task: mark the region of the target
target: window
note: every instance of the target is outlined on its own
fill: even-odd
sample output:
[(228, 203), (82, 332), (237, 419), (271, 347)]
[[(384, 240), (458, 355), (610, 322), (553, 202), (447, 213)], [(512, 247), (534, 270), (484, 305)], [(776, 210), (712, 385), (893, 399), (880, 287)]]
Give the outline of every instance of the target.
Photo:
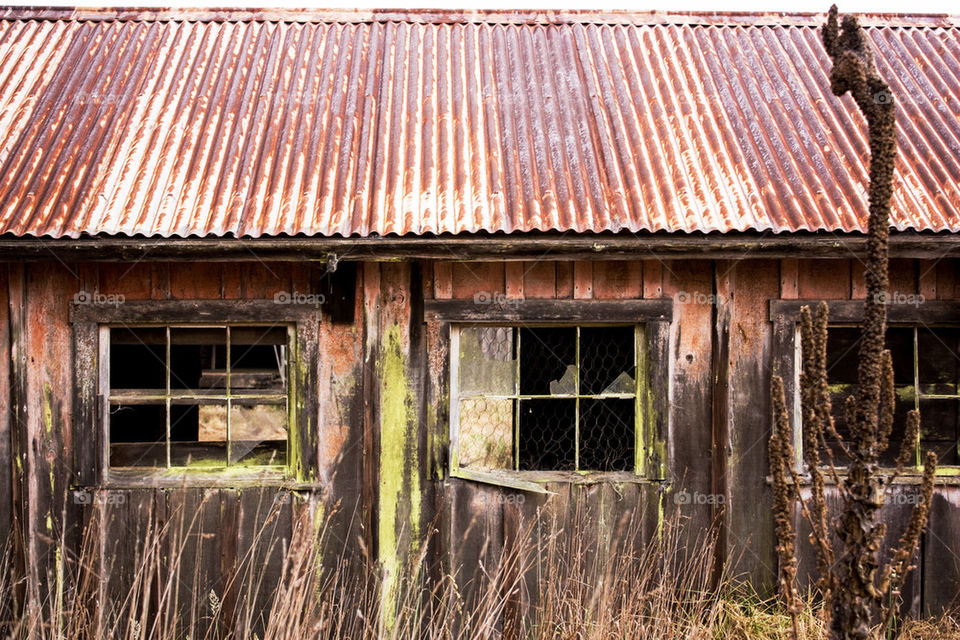
[(110, 346), (106, 357), (101, 362), (101, 393), (105, 395), (107, 408), (108, 460), (110, 468), (219, 468), (241, 466), (264, 467), (286, 466), (291, 413), (288, 353), (293, 334), (292, 325), (217, 325), (115, 326), (101, 328), (101, 340)]
[(634, 325), (604, 326), (453, 326), (451, 343), (454, 359), (451, 365), (451, 401), (453, 468), (481, 471), (504, 471), (637, 472), (637, 440), (639, 415), (638, 384), (638, 346), (642, 341), (643, 327)]
[[(936, 451), (942, 464), (958, 465), (958, 443), (960, 439), (960, 327), (892, 326), (887, 329), (886, 345), (892, 354), (896, 397), (895, 421), (888, 450), (882, 454), (881, 463), (891, 465), (895, 462), (905, 430), (907, 411), (918, 408), (921, 414), (921, 433), (914, 461), (919, 466), (927, 450)], [(845, 398), (856, 391), (859, 343), (862, 331), (857, 327), (834, 327), (828, 329), (828, 344), (827, 367), (836, 427), (842, 437), (847, 433), (843, 412)]]

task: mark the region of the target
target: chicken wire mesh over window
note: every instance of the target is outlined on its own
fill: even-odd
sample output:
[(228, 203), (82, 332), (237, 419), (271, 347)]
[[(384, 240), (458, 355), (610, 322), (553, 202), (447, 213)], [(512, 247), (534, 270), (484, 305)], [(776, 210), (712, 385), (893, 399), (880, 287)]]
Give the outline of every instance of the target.
[[(894, 466), (905, 432), (907, 412), (918, 408), (922, 417), (920, 438), (911, 462), (919, 467), (927, 451), (936, 451), (942, 464), (953, 465), (960, 463), (958, 452), (960, 445), (960, 327), (945, 327), (891, 326), (886, 331), (886, 348), (891, 351), (894, 373), (895, 400), (894, 422), (890, 437), (890, 445), (880, 458), (881, 464)], [(835, 326), (828, 329), (827, 356), (827, 374), (836, 430), (844, 438), (848, 438), (849, 432), (844, 415), (845, 397), (856, 394), (858, 356), (862, 335), (860, 328)], [(827, 445), (832, 449), (837, 460), (842, 461), (837, 442), (827, 441)]]
[(640, 328), (633, 326), (526, 327), (486, 326), (457, 329), (454, 397), (455, 467), (472, 470), (563, 471), (634, 471), (636, 467), (637, 381), (637, 336)]

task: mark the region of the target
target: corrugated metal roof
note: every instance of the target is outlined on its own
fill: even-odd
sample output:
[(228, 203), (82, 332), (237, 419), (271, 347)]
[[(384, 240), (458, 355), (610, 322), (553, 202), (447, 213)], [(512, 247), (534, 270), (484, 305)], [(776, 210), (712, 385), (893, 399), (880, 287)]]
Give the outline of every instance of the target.
[[(82, 11), (8, 9), (0, 15), (0, 233), (57, 236), (112, 234), (160, 236), (369, 235), (551, 230), (604, 231), (865, 230), (868, 153), (864, 123), (849, 97), (840, 100), (831, 95), (816, 16), (660, 14), (298, 13), (113, 10)], [(899, 156), (893, 222), (898, 229), (960, 230), (960, 35), (955, 18), (894, 16), (865, 19), (879, 68), (899, 100)]]

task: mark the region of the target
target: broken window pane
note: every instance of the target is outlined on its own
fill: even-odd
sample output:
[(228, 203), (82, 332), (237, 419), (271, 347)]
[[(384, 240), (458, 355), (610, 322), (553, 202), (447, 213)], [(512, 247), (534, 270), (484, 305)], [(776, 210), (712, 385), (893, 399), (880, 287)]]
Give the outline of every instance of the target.
[(579, 458), (580, 468), (601, 471), (630, 471), (635, 467), (634, 452), (635, 399), (585, 399), (580, 400), (580, 443)]
[(471, 327), (460, 330), (459, 378), (460, 394), (465, 395), (514, 395), (516, 391), (516, 366), (514, 342), (514, 330), (510, 327)]
[(111, 328), (110, 333), (110, 361), (109, 380), (111, 389), (166, 389), (166, 332), (164, 328)]
[(941, 464), (957, 464), (958, 409), (960, 405), (958, 399), (929, 399), (920, 401), (921, 423), (921, 440), (920, 447), (923, 457), (928, 450), (936, 451)]
[[(956, 464), (958, 460), (956, 448), (958, 432), (957, 398), (932, 398), (927, 396), (957, 396), (957, 383), (960, 367), (957, 356), (960, 328), (889, 327), (886, 336), (886, 346), (891, 352), (893, 362), (896, 399), (894, 421), (888, 449), (880, 455), (881, 465), (894, 465), (904, 439), (907, 413), (919, 404), (921, 420), (920, 460), (924, 451), (931, 450), (938, 452), (945, 464)], [(844, 422), (843, 408), (846, 396), (856, 394), (858, 350), (861, 333), (859, 328), (833, 328), (828, 329), (828, 378), (837, 429), (841, 436), (847, 436), (849, 431)], [(911, 457), (910, 464), (916, 464), (917, 455)], [(919, 389), (914, 388), (915, 379), (919, 381)]]
[(235, 400), (231, 403), (230, 416), (230, 461), (232, 465), (241, 462), (248, 464), (280, 464), (285, 462), (286, 446), (288, 430), (286, 405), (280, 404), (259, 404), (254, 401), (239, 401)]
[(577, 368), (573, 365), (569, 365), (561, 378), (562, 379), (550, 381), (549, 386), (550, 395), (576, 395), (577, 385)]
[(953, 328), (932, 328), (920, 327), (918, 331), (918, 375), (922, 393), (929, 395), (958, 395), (957, 383), (960, 376), (958, 350), (960, 342), (960, 330)]
[(523, 470), (576, 470), (576, 465), (576, 399), (520, 399), (518, 446), (519, 468)]
[(110, 441), (110, 466), (139, 466), (143, 467), (166, 466), (166, 414), (164, 405), (146, 404), (121, 405), (111, 406), (109, 431)]
[[(862, 333), (859, 327), (830, 327), (828, 331), (827, 356), (827, 374), (835, 427), (844, 440), (849, 439), (849, 428), (845, 423), (844, 408), (847, 397), (856, 393), (858, 357)], [(890, 327), (886, 333), (887, 347), (891, 352), (894, 368), (894, 374), (896, 399), (894, 422), (890, 437), (891, 446), (879, 456), (881, 463), (889, 465), (895, 463), (905, 431), (906, 415), (914, 406), (913, 371), (913, 329), (903, 327)], [(834, 455), (839, 456), (839, 449), (834, 448)], [(842, 458), (837, 458), (838, 463), (843, 464)], [(838, 447), (832, 441), (829, 446)]]
[(459, 405), (459, 438), (458, 461), (460, 467), (473, 469), (507, 469), (513, 467), (513, 433), (515, 400), (508, 398), (463, 398)]
[(581, 370), (580, 393), (584, 395), (595, 395), (603, 393), (635, 393), (635, 366), (634, 327), (629, 327), (583, 327), (580, 331), (580, 364)]
[(226, 350), (226, 328), (170, 328), (170, 385), (172, 389), (215, 389), (225, 392)]
[(221, 467), (226, 465), (226, 402), (222, 400), (199, 404), (183, 404), (177, 403), (171, 405), (171, 466), (208, 467)]
[[(112, 466), (160, 466), (219, 467), (236, 464), (286, 465), (288, 435), (287, 390), (287, 354), (288, 330), (286, 326), (242, 326), (234, 327), (190, 327), (111, 329), (110, 375), (111, 379), (109, 430)], [(151, 371), (150, 386), (140, 386), (145, 373), (138, 371), (136, 358), (154, 357), (159, 366)], [(170, 390), (165, 386), (169, 374)]]
[[(460, 329), (458, 406), (457, 465), (466, 469), (502, 469), (564, 471), (629, 471), (634, 469), (636, 427), (635, 326), (598, 327), (565, 327), (472, 327)], [(603, 395), (617, 394), (624, 398), (594, 398)]]
[(550, 395), (550, 382), (560, 382), (567, 374), (569, 366), (576, 366), (576, 328), (568, 327), (548, 327), (544, 328), (520, 328), (520, 395)]
[(286, 350), (287, 332), (285, 327), (232, 327), (230, 334), (231, 352), (230, 350), (231, 368), (230, 389), (235, 393), (242, 393), (248, 390), (267, 390), (282, 391), (284, 384), (283, 376), (286, 369)]

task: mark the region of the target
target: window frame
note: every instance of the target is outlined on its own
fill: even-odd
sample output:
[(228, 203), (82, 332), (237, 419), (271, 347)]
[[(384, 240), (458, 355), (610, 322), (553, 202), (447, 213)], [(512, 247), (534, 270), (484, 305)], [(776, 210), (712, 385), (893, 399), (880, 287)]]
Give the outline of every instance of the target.
[[(162, 301), (132, 301), (114, 306), (71, 303), (70, 313), (74, 342), (74, 418), (72, 431), (75, 445), (75, 475), (77, 485), (83, 487), (198, 486), (205, 487), (253, 485), (266, 483), (309, 486), (316, 482), (318, 466), (317, 395), (303, 392), (315, 387), (318, 358), (317, 341), (320, 317), (317, 305), (285, 305), (265, 300), (168, 300)], [(111, 327), (172, 326), (257, 326), (270, 325), (287, 327), (288, 337), (287, 395), (288, 409), (287, 461), (285, 466), (227, 466), (222, 468), (148, 467), (141, 468), (109, 467), (109, 331)]]
[[(790, 409), (793, 447), (795, 452), (794, 467), (799, 473), (804, 471), (802, 434), (800, 429), (802, 408), (800, 403), (799, 384), (801, 366), (800, 311), (803, 306), (809, 306), (814, 313), (820, 302), (826, 302), (829, 308), (828, 322), (830, 326), (861, 326), (864, 313), (864, 300), (798, 299), (771, 299), (769, 305), (769, 317), (773, 325), (772, 374), (783, 378), (786, 406)], [(891, 304), (887, 306), (887, 325), (918, 328), (925, 326), (947, 326), (960, 327), (960, 302), (946, 301), (925, 301), (922, 305), (904, 304)], [(960, 465), (944, 465), (937, 468), (937, 476), (960, 476)], [(906, 468), (899, 482), (910, 483), (912, 477), (922, 473), (922, 467), (914, 465)]]
[[(670, 327), (673, 311), (672, 298), (612, 301), (582, 300), (525, 300), (521, 303), (479, 304), (469, 300), (429, 300), (425, 302), (425, 318), (438, 323), (446, 339), (448, 369), (443, 389), (438, 390), (448, 407), (445, 437), (448, 445), (446, 471), (452, 477), (545, 494), (543, 484), (549, 482), (585, 483), (606, 481), (625, 482), (662, 482), (667, 476), (667, 447), (670, 413)], [(462, 468), (457, 464), (459, 427), (456, 407), (459, 331), (464, 326), (546, 327), (609, 326), (635, 326), (636, 392), (635, 462), (633, 471), (588, 471), (476, 470)]]
[[(208, 468), (220, 471), (229, 470), (235, 473), (240, 469), (251, 471), (285, 470), (289, 464), (256, 465), (230, 462), (233, 440), (231, 436), (232, 409), (236, 402), (257, 400), (268, 406), (279, 406), (281, 397), (285, 408), (287, 431), (284, 448), (284, 460), (290, 460), (290, 427), (295, 421), (295, 412), (291, 400), (294, 395), (290, 373), (291, 355), (295, 353), (295, 329), (291, 323), (173, 323), (161, 324), (149, 322), (132, 324), (99, 323), (101, 356), (99, 360), (99, 394), (103, 396), (104, 408), (101, 417), (105, 450), (101, 453), (112, 471), (155, 471), (160, 470), (201, 471), (206, 468), (170, 464), (173, 441), (171, 437), (171, 407), (184, 399), (196, 401), (200, 405), (202, 400), (223, 402), (226, 410), (225, 459), (224, 466), (214, 465)], [(232, 328), (267, 327), (283, 329), (285, 339), (283, 345), (287, 350), (283, 372), (285, 390), (282, 394), (250, 393), (236, 393), (230, 389), (230, 353), (233, 346)], [(166, 388), (153, 390), (152, 399), (141, 394), (147, 389), (115, 390), (109, 383), (112, 364), (111, 332), (115, 329), (163, 329), (167, 340), (164, 365), (167, 381)], [(183, 389), (170, 386), (172, 333), (177, 330), (223, 329), (227, 355), (226, 370), (226, 384), (222, 394), (201, 394), (198, 389)], [(119, 405), (138, 404), (164, 407), (166, 416), (164, 444), (166, 452), (166, 466), (115, 466), (110, 464), (112, 441), (109, 435), (111, 408), (115, 402)]]

